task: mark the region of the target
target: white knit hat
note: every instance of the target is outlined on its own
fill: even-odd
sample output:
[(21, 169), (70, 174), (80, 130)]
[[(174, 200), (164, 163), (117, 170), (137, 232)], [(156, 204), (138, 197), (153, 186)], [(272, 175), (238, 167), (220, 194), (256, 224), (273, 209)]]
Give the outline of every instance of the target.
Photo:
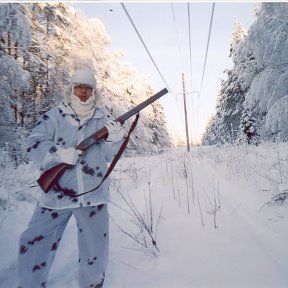
[(92, 91), (93, 96), (95, 99), (95, 106), (99, 106), (100, 105), (102, 101), (102, 97), (101, 92), (97, 89), (96, 80), (93, 71), (87, 68), (85, 69), (77, 69), (71, 77), (70, 84), (66, 89), (64, 93), (65, 97), (65, 102), (69, 104), (70, 102), (71, 104), (71, 95), (73, 92), (75, 86), (79, 84), (85, 84), (90, 86), (93, 87), (93, 93)]
[(75, 71), (71, 78), (71, 82), (72, 86), (74, 86), (78, 84), (85, 84), (90, 86), (94, 88), (95, 90), (96, 86), (96, 80), (93, 72), (89, 69), (79, 69)]

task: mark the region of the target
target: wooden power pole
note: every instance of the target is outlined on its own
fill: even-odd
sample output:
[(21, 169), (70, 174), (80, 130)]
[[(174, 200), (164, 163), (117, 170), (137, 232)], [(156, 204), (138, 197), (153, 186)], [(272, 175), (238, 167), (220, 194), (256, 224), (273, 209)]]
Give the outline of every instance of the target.
[(186, 102), (186, 97), (185, 86), (184, 73), (182, 73), (182, 79), (183, 93), (184, 107), (185, 119), (186, 135), (187, 151), (190, 152), (189, 136), (188, 129), (187, 111)]

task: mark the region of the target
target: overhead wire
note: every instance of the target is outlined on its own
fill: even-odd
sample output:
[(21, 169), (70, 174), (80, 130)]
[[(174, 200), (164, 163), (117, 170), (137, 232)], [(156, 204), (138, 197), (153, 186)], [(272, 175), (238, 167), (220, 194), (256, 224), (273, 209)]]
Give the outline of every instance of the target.
[[(188, 1), (187, 5), (187, 9), (188, 23), (188, 28), (189, 46), (189, 52), (190, 70), (190, 85), (191, 91), (193, 91), (192, 86), (192, 66), (192, 48), (191, 33), (190, 8), (190, 4)], [(192, 125), (194, 121), (192, 120), (189, 126), (190, 127), (189, 131), (191, 139), (190, 139), (192, 146), (193, 144), (192, 129)], [(193, 119), (194, 111), (194, 104), (193, 97), (191, 97), (192, 107), (192, 117)]]
[(192, 52), (191, 35), (191, 30), (190, 13), (190, 4), (188, 1), (187, 5), (188, 13), (188, 24), (189, 40), (189, 48), (190, 64), (190, 69), (191, 85), (191, 91), (193, 90), (192, 87)]
[(165, 84), (167, 89), (172, 93), (172, 90), (170, 89), (168, 84), (161, 72), (148, 49), (146, 44), (145, 43), (138, 30), (132, 19), (125, 6), (123, 2), (120, 3), (125, 13), (133, 27), (136, 33), (144, 47), (150, 58), (152, 62), (159, 74)]
[(206, 67), (208, 51), (209, 50), (209, 46), (211, 34), (213, 19), (215, 6), (215, 2), (213, 2), (212, 5), (212, 10), (210, 20), (209, 30), (208, 35), (207, 45), (206, 48), (205, 57), (203, 69), (201, 80), (199, 95), (201, 95), (203, 83)]
[[(153, 64), (167, 88), (170, 92), (174, 95), (174, 94), (168, 84), (152, 56), (147, 46), (140, 33), (130, 15), (123, 2), (120, 3), (124, 11), (135, 31), (137, 35), (145, 49)], [(207, 61), (210, 42), (212, 27), (215, 7), (215, 3), (213, 1), (212, 6), (212, 10), (211, 14), (210, 21), (208, 36), (206, 48), (203, 69), (201, 78), (201, 82), (199, 91), (191, 91), (193, 92), (198, 92), (198, 102), (200, 97), (202, 90), (206, 68)], [(189, 3), (187, 3), (188, 13), (189, 45), (190, 64), (191, 82), (191, 90), (192, 90), (192, 51), (191, 31), (190, 12), (190, 7)], [(173, 4), (171, 3), (172, 14), (174, 23), (176, 28), (176, 33), (178, 37), (178, 33), (176, 25), (176, 21)], [(181, 52), (180, 47), (178, 42), (178, 50), (181, 57)]]
[(170, 5), (171, 9), (172, 15), (174, 27), (175, 27), (175, 31), (177, 39), (177, 45), (179, 57), (179, 59), (181, 59), (182, 64), (184, 67), (184, 62), (183, 57), (184, 59), (182, 52), (180, 44), (180, 40), (179, 31), (177, 28), (175, 13), (175, 11), (174, 6), (172, 1), (171, 4), (170, 2), (171, 6)]
[[(181, 48), (180, 44), (180, 40), (179, 31), (177, 28), (175, 12), (174, 6), (172, 1), (170, 4), (172, 15), (173, 22), (175, 30), (177, 46), (179, 57), (179, 62), (182, 62), (181, 66), (185, 67), (183, 58), (184, 59)], [(177, 96), (179, 95), (175, 94), (177, 95), (174, 95), (175, 100), (177, 104), (177, 108), (179, 116), (184, 123), (184, 118), (183, 118), (181, 113), (180, 110), (180, 105)]]
[(192, 82), (193, 71), (192, 58), (192, 45), (191, 28), (191, 21), (190, 8), (190, 4), (188, 1), (187, 6), (188, 23), (188, 27), (189, 43), (189, 53), (190, 69), (191, 85), (191, 92), (189, 93), (195, 93), (199, 91), (193, 91)]

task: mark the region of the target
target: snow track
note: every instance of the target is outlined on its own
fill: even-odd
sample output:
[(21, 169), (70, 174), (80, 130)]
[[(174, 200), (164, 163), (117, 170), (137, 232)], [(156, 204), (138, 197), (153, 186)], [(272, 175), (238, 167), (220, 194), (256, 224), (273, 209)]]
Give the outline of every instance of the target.
[[(128, 158), (122, 159), (112, 176), (110, 214), (111, 219), (110, 238), (110, 255), (105, 288), (213, 288), (288, 288), (288, 251), (287, 244), (288, 234), (286, 221), (288, 214), (284, 205), (265, 205), (275, 191), (275, 183), (286, 184), (276, 176), (282, 173), (270, 167), (287, 169), (287, 146), (275, 147), (270, 145), (256, 148), (225, 147), (225, 149), (215, 148), (193, 148), (189, 154), (183, 150), (171, 151), (157, 156)], [(10, 211), (1, 228), (0, 241), (1, 246), (0, 275), (0, 288), (15, 287), (15, 266), (19, 233), (25, 228), (35, 203), (17, 201), (18, 210)], [(64, 287), (77, 288), (77, 230), (73, 219), (68, 225), (60, 245), (48, 282), (48, 288), (60, 288)], [(150, 203), (153, 213), (154, 233), (159, 218), (159, 224), (156, 240), (160, 253), (153, 246), (150, 239), (146, 238), (147, 248), (140, 247), (135, 241), (125, 235), (123, 231), (137, 235), (141, 235), (137, 222), (123, 199), (128, 200), (146, 220), (150, 219), (149, 211)], [(265, 161), (263, 155), (270, 155)], [(282, 163), (277, 162), (281, 157)]]

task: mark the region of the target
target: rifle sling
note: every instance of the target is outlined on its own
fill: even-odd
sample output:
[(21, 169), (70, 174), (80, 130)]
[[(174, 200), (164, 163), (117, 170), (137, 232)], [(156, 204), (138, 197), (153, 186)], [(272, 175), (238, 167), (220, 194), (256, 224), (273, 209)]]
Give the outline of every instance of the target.
[(61, 190), (64, 194), (72, 198), (74, 198), (79, 197), (92, 192), (96, 190), (101, 186), (111, 173), (115, 166), (118, 161), (122, 155), (129, 141), (131, 133), (132, 133), (136, 126), (139, 118), (139, 112), (138, 114), (137, 112), (136, 117), (131, 126), (126, 137), (123, 139), (125, 139), (121, 145), (118, 151), (110, 165), (100, 183), (95, 187), (90, 190), (79, 194), (71, 193), (67, 192), (67, 190), (62, 189), (58, 183), (56, 184), (57, 188), (57, 189)]

